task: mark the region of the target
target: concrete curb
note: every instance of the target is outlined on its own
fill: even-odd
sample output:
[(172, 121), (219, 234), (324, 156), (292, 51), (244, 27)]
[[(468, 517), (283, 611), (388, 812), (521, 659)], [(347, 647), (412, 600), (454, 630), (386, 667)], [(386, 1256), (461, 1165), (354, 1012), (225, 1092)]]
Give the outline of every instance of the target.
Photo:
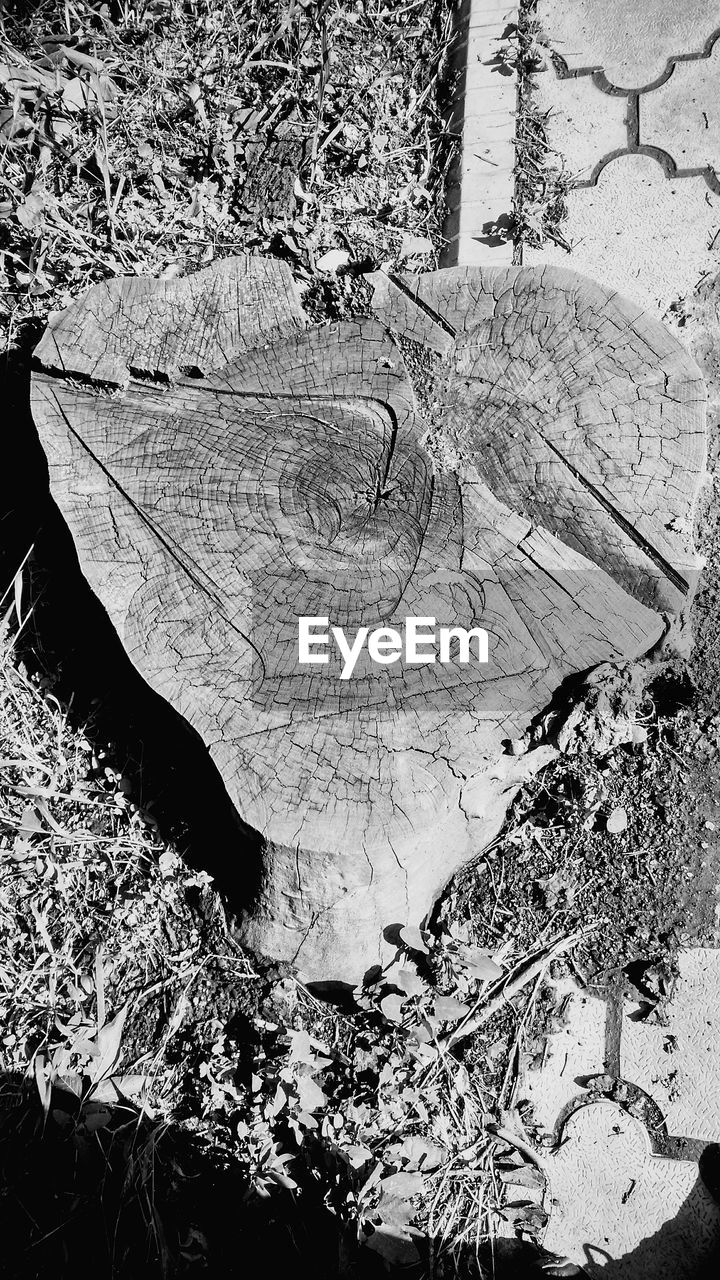
[(455, 55), (463, 76), (456, 113), (450, 124), (461, 136), (459, 154), (448, 190), (448, 217), (445, 230), (448, 243), (442, 257), (442, 265), (508, 265), (513, 259), (512, 220), (514, 191), (515, 135), (518, 83), (516, 70), (504, 61), (501, 51), (518, 20), (519, 6), (511, 0), (466, 0), (460, 15), (462, 38)]

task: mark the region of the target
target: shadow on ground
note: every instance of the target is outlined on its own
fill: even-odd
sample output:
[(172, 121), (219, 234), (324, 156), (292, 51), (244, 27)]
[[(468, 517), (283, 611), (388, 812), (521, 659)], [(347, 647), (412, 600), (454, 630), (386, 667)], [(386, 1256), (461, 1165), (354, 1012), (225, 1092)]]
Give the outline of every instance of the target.
[(246, 1196), (247, 1183), (237, 1163), (222, 1160), (202, 1139), (178, 1126), (155, 1123), (142, 1116), (133, 1104), (110, 1106), (88, 1100), (83, 1103), (68, 1089), (54, 1089), (49, 1114), (45, 1119), (34, 1084), (7, 1074), (0, 1078), (0, 1219), (2, 1223), (2, 1274), (5, 1280), (68, 1280), (90, 1275), (96, 1280), (151, 1280), (199, 1275), (222, 1279), (248, 1273), (249, 1257), (262, 1258), (262, 1274), (270, 1278), (308, 1273), (321, 1280), (342, 1276), (350, 1280), (373, 1280), (379, 1273), (370, 1254), (360, 1270), (353, 1258), (343, 1259), (344, 1240), (336, 1219), (306, 1192), (300, 1202), (284, 1191), (267, 1199)]
[(47, 465), (29, 409), (31, 354), (40, 334), (33, 324), (24, 327), (20, 346), (6, 354), (0, 367), (0, 395), (6, 405), (14, 464), (0, 471), (0, 595), (9, 590), (3, 609), (13, 600), (12, 583), (32, 547), (22, 573), (22, 613), (27, 620), (15, 644), (28, 669), (52, 680), (51, 691), (96, 745), (112, 747), (112, 763), (133, 785), (132, 798), (143, 807), (149, 806), (163, 839), (174, 843), (190, 865), (210, 872), (231, 913), (253, 900), (260, 872), (261, 837), (240, 822), (216, 769), (198, 736), (145, 682), (131, 664), (110, 621), (81, 572), (71, 536), (49, 493)]
[[(310, 1179), (299, 1194), (278, 1189), (264, 1199), (248, 1192), (248, 1176), (238, 1163), (183, 1126), (154, 1122), (129, 1101), (110, 1106), (86, 1094), (82, 1100), (59, 1079), (45, 1116), (34, 1082), (15, 1074), (0, 1076), (0, 1219), (2, 1223), (2, 1274), (5, 1280), (72, 1280), (88, 1274), (98, 1280), (182, 1280), (193, 1275), (225, 1280), (248, 1274), (251, 1259), (261, 1260), (263, 1277), (312, 1276), (314, 1280), (493, 1280), (535, 1280), (554, 1275), (586, 1274), (555, 1267), (529, 1243), (501, 1241), (478, 1262), (470, 1253), (451, 1262), (447, 1255), (433, 1268), (425, 1257), (418, 1267), (387, 1267), (367, 1248), (358, 1246), (355, 1229), (346, 1227), (323, 1205), (321, 1188)], [(669, 1273), (687, 1280), (710, 1280), (718, 1274), (718, 1250), (693, 1269), (681, 1265), (688, 1220), (697, 1220), (697, 1199), (718, 1183), (718, 1148), (713, 1148), (711, 1175), (701, 1168), (698, 1183), (676, 1217), (626, 1257), (614, 1261), (593, 1251), (589, 1274), (613, 1280), (664, 1280)]]
[[(614, 1260), (597, 1248), (587, 1251), (590, 1276), (602, 1276), (602, 1280), (662, 1280), (671, 1275), (678, 1280), (715, 1280), (720, 1272), (720, 1241), (718, 1234), (716, 1205), (720, 1202), (720, 1147), (712, 1143), (704, 1152), (699, 1163), (697, 1180), (675, 1216), (623, 1257)], [(706, 1231), (704, 1240), (698, 1239), (698, 1224)]]
[(474, 1255), (441, 1258), (436, 1267), (428, 1265), (428, 1242), (420, 1242), (422, 1264), (388, 1268), (372, 1250), (358, 1244), (356, 1228), (346, 1227), (323, 1204), (321, 1187), (310, 1179), (299, 1194), (279, 1189), (263, 1199), (249, 1192), (246, 1170), (183, 1126), (153, 1122), (129, 1102), (110, 1106), (87, 1097), (82, 1101), (61, 1083), (53, 1091), (46, 1117), (33, 1081), (7, 1074), (0, 1077), (0, 1220), (2, 1224), (2, 1275), (5, 1280), (72, 1280), (89, 1275), (95, 1280), (182, 1280), (193, 1275), (222, 1280), (253, 1274), (254, 1266), (268, 1279), (311, 1276), (313, 1280), (484, 1280), (537, 1280), (544, 1275), (537, 1251), (525, 1243), (498, 1249), (479, 1264)]

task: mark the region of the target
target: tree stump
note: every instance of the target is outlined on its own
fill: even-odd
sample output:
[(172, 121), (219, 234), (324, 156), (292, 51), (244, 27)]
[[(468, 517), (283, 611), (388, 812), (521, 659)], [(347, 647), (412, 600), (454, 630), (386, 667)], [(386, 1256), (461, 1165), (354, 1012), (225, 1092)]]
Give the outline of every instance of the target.
[[(376, 319), (310, 326), (286, 265), (262, 258), (237, 258), (177, 281), (122, 278), (100, 286), (52, 320), (36, 352), (32, 410), (49, 463), (52, 493), (72, 532), (83, 572), (105, 607), (138, 671), (201, 734), (243, 822), (263, 836), (262, 881), (240, 924), (246, 944), (295, 964), (311, 980), (356, 980), (384, 954), (387, 927), (421, 920), (452, 873), (497, 833), (513, 792), (553, 749), (511, 750), (568, 676), (602, 663), (644, 655), (683, 620), (699, 564), (692, 547), (693, 506), (704, 474), (704, 385), (696, 365), (669, 331), (627, 301), (572, 272), (551, 268), (458, 268), (415, 277), (374, 276)], [(403, 629), (412, 617), (489, 633), (488, 662), (425, 662), (372, 660), (365, 649), (349, 679), (332, 644), (325, 666), (298, 663), (298, 620), (325, 616), (351, 640), (359, 627)]]

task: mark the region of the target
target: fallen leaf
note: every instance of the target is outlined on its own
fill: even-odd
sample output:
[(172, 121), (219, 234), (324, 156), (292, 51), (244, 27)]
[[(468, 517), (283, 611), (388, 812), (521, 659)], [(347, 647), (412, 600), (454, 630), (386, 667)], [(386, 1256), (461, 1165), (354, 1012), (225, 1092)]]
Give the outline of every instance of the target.
[(92, 1088), (92, 1097), (94, 1102), (102, 1102), (114, 1104), (120, 1102), (125, 1098), (137, 1098), (147, 1086), (147, 1077), (140, 1074), (130, 1074), (123, 1076), (111, 1076), (99, 1082)]
[(280, 1113), (286, 1105), (288, 1098), (287, 1094), (280, 1084), (278, 1084), (272, 1101), (269, 1105), (269, 1114), (274, 1117)]
[(453, 1083), (456, 1092), (460, 1097), (464, 1097), (470, 1093), (471, 1089), (470, 1077), (466, 1068), (463, 1064), (460, 1064), (454, 1078)]
[(422, 995), (426, 989), (426, 984), (424, 980), (410, 970), (405, 968), (399, 968), (392, 971), (391, 981), (396, 985), (408, 996)]
[(327, 1097), (323, 1091), (309, 1075), (301, 1078), (297, 1081), (298, 1098), (301, 1108), (305, 1111), (311, 1113), (326, 1106), (328, 1101)]
[(92, 1133), (107, 1126), (112, 1117), (112, 1111), (109, 1107), (99, 1104), (89, 1103), (83, 1108), (82, 1117), (82, 1123), (87, 1132)]
[(352, 1168), (357, 1169), (362, 1168), (372, 1157), (372, 1151), (367, 1147), (360, 1144), (354, 1144), (342, 1149), (341, 1154), (345, 1157)]
[(52, 1089), (48, 1071), (43, 1054), (38, 1053), (33, 1062), (33, 1070), (35, 1080), (44, 1114), (47, 1116), (49, 1111)]
[(81, 112), (87, 110), (89, 105), (89, 90), (87, 84), (79, 77), (73, 77), (66, 82), (62, 95), (63, 106), (70, 112)]
[(482, 981), (494, 981), (503, 976), (503, 970), (494, 960), (479, 948), (463, 948), (458, 956), (459, 962), (470, 972), (472, 976)]
[(384, 1199), (390, 1197), (394, 1198), (399, 1197), (407, 1199), (421, 1193), (424, 1187), (424, 1179), (421, 1173), (417, 1172), (401, 1171), (381, 1179), (379, 1186), (381, 1193), (381, 1206)]
[(92, 1083), (97, 1082), (110, 1073), (118, 1060), (120, 1053), (122, 1034), (129, 1007), (127, 1003), (110, 1022), (105, 1024), (100, 1030), (94, 1040), (95, 1049), (97, 1058), (93, 1065), (91, 1076)]
[(523, 1165), (513, 1169), (501, 1170), (499, 1175), (502, 1182), (511, 1186), (516, 1186), (528, 1188), (542, 1188), (546, 1184), (542, 1172), (534, 1165)]
[(19, 862), (24, 861), (30, 856), (33, 851), (33, 847), (30, 841), (26, 837), (16, 836), (14, 840), (11, 855), (14, 861)]
[(28, 805), (24, 808), (20, 823), (19, 830), (27, 834), (47, 834), (46, 829), (40, 819), (37, 809), (35, 805)]
[(290, 1062), (300, 1062), (318, 1069), (326, 1067), (332, 1060), (327, 1049), (318, 1042), (313, 1040), (305, 1029), (291, 1030), (287, 1034), (290, 1041), (290, 1051), (289, 1058)]
[(313, 194), (306, 191), (303, 188), (299, 178), (296, 177), (293, 188), (293, 193), (297, 199), (306, 204), (310, 204), (315, 203), (316, 198)]
[(443, 1148), (418, 1135), (411, 1135), (402, 1142), (390, 1148), (390, 1153), (418, 1169), (421, 1164), (423, 1170), (428, 1172), (437, 1168), (442, 1164), (445, 1158), (445, 1152)]
[(418, 1251), (411, 1237), (404, 1232), (381, 1223), (365, 1241), (366, 1247), (379, 1254), (386, 1262), (399, 1266), (410, 1266), (418, 1262), (419, 1258)]
[(422, 256), (432, 253), (433, 249), (433, 244), (428, 238), (407, 233), (403, 236), (399, 253), (399, 257), (401, 260), (415, 255)]
[(628, 818), (626, 810), (622, 807), (616, 807), (607, 818), (606, 829), (610, 834), (618, 834), (626, 830), (628, 823)]

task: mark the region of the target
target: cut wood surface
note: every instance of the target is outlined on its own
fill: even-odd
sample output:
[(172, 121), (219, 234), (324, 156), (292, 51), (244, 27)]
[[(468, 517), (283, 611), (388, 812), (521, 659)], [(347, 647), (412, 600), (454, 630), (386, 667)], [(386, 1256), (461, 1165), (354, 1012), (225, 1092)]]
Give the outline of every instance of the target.
[[(265, 841), (260, 889), (242, 917), (242, 937), (259, 951), (292, 961), (312, 980), (356, 980), (385, 953), (384, 930), (396, 923), (419, 922), (452, 872), (496, 834), (517, 785), (552, 754), (548, 746), (514, 756), (506, 742), (521, 737), (567, 676), (597, 664), (646, 654), (685, 613), (699, 564), (692, 547), (693, 506), (704, 474), (704, 384), (694, 363), (670, 332), (621, 298), (572, 272), (549, 268), (460, 268), (404, 279), (374, 276), (376, 319), (309, 327), (287, 266), (254, 257), (226, 261), (185, 280), (124, 280), (98, 286), (53, 321), (37, 350), (33, 411), (50, 466), (51, 490), (72, 531), (82, 567), (139, 671), (202, 736), (240, 815)], [(406, 617), (435, 617), (439, 625), (487, 628), (490, 662), (378, 665), (363, 655), (348, 681), (333, 650), (326, 667), (298, 663), (298, 617), (324, 617), (352, 638), (358, 626), (403, 628)]]

